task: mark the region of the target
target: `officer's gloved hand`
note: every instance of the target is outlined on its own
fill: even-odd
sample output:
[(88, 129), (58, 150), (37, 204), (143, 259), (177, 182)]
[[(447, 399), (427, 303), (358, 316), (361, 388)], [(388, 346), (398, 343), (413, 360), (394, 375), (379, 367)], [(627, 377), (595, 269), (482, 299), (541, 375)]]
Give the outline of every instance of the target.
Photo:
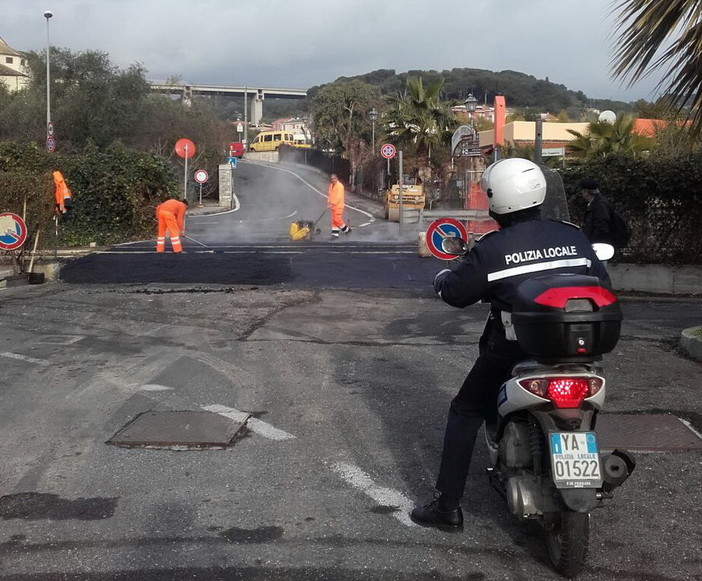
[(434, 290), (438, 293), (440, 290), (442, 282), (447, 275), (452, 272), (450, 269), (443, 269), (435, 275), (433, 286)]

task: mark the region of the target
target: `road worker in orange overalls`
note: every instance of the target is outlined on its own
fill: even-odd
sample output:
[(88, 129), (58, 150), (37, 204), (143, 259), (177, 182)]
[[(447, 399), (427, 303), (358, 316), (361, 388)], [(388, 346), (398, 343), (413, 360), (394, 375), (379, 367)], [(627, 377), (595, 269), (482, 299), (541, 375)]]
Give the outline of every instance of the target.
[(331, 232), (332, 240), (338, 239), (340, 232), (350, 233), (351, 229), (344, 221), (343, 216), (345, 192), (343, 184), (339, 180), (337, 174), (331, 174), (330, 179), (331, 182), (328, 191), (328, 197), (327, 204), (331, 211), (331, 224), (332, 228)]
[(170, 199), (162, 203), (156, 207), (156, 216), (158, 223), (158, 232), (156, 248), (156, 252), (163, 253), (165, 249), (166, 234), (167, 232), (170, 236), (173, 253), (179, 253), (183, 252), (180, 235), (185, 233), (184, 223), (185, 215), (189, 205), (187, 200)]
[(70, 209), (72, 204), (71, 200), (72, 196), (71, 192), (67, 185), (63, 175), (58, 169), (52, 172), (55, 189), (55, 213), (59, 217), (65, 214)]

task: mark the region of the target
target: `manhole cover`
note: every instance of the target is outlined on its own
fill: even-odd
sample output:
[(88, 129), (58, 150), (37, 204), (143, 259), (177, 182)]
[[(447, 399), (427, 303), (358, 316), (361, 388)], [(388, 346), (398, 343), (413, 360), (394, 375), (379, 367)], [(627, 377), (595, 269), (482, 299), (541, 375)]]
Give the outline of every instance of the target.
[(223, 448), (229, 446), (248, 420), (249, 414), (240, 422), (216, 413), (196, 411), (171, 411), (155, 412), (151, 411), (141, 414), (114, 435), (108, 442), (117, 446), (180, 449)]
[(665, 451), (678, 452), (698, 450), (702, 450), (702, 439), (690, 428), (677, 417), (669, 414), (648, 415), (626, 414), (600, 414), (597, 420), (597, 437), (600, 448), (610, 450), (617, 448), (621, 448), (634, 451)]

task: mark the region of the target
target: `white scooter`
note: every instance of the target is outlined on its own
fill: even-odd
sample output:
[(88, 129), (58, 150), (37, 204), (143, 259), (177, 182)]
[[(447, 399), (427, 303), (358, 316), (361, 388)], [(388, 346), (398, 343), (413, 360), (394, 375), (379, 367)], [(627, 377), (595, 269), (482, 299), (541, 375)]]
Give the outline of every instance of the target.
[[(596, 432), (597, 416), (605, 402), (606, 382), (601, 363), (602, 355), (613, 350), (619, 338), (622, 315), (616, 296), (595, 277), (569, 274), (553, 274), (530, 279), (521, 284), (513, 308), (512, 323), (519, 344), (533, 359), (522, 361), (513, 368), (511, 377), (499, 390), (496, 422), (485, 429), (491, 465), (488, 472), (491, 483), (504, 497), (512, 514), (523, 520), (535, 520), (544, 528), (550, 558), (556, 571), (568, 578), (576, 576), (584, 566), (589, 544), (589, 516), (591, 510), (602, 505), (634, 470), (635, 460), (629, 452), (618, 449), (607, 455), (600, 453)], [(462, 240), (446, 238), (442, 246), (445, 252), (461, 256), (469, 250)], [(602, 261), (611, 258), (614, 249), (608, 245), (592, 245)]]

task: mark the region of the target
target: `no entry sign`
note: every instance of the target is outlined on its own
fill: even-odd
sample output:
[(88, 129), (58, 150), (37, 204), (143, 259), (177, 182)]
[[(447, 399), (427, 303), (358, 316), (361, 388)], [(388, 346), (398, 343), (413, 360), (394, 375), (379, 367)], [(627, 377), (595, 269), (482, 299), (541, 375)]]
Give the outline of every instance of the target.
[(442, 249), (442, 241), (448, 237), (456, 237), (460, 238), (464, 241), (468, 241), (468, 233), (462, 222), (452, 218), (442, 218), (436, 220), (429, 225), (426, 234), (426, 241), (428, 249), (433, 256), (443, 260), (451, 260), (455, 258), (455, 255), (445, 253)]
[(21, 217), (13, 213), (5, 212), (7, 213), (0, 213), (0, 249), (8, 251), (16, 250), (23, 245), (27, 237), (27, 229), (25, 224)]

